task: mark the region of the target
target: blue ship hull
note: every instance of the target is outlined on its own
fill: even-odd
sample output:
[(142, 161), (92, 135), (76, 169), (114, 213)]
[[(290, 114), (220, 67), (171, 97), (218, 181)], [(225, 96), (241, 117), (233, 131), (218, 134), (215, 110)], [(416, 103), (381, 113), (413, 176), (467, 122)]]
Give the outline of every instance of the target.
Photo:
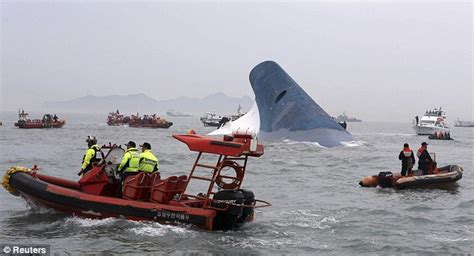
[(332, 147), (341, 145), (341, 141), (353, 141), (352, 135), (343, 128), (325, 111), (276, 63), (272, 61), (265, 61), (253, 68), (249, 77), (251, 85), (255, 94), (255, 98), (258, 108), (260, 119), (260, 128), (259, 137), (266, 140), (279, 139), (286, 139), (296, 141), (316, 142), (325, 147)]

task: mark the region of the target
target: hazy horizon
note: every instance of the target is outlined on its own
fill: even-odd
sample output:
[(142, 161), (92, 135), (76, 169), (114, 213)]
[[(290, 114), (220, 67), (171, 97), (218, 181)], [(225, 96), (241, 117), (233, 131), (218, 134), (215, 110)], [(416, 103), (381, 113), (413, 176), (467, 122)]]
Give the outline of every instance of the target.
[(157, 100), (175, 99), (181, 96), (202, 98), (208, 95), (220, 92), (233, 97), (254, 96), (248, 78), (250, 70), (264, 60), (275, 60), (320, 105), (333, 116), (345, 112), (363, 120), (410, 122), (415, 115), (422, 115), (426, 110), (441, 106), (447, 111), (448, 119), (473, 119), (472, 46), (472, 2), (342, 2), (168, 2), (153, 1), (139, 2), (113, 2), (103, 1), (65, 2), (1, 1), (1, 71), (0, 110), (5, 111), (21, 108), (39, 110), (45, 101), (65, 101), (91, 94), (96, 96), (123, 95), (142, 93)]

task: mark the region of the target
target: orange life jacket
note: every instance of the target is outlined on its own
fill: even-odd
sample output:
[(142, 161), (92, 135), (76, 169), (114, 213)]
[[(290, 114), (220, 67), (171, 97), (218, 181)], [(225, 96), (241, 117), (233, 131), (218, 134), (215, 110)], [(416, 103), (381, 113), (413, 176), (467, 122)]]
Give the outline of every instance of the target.
[(425, 152), (425, 146), (424, 148), (423, 146), (419, 148), (417, 154), (418, 157), (420, 157), (423, 152), (424, 150)]
[(404, 156), (406, 157), (410, 157), (413, 152), (412, 151), (410, 148), (404, 148), (403, 151)]

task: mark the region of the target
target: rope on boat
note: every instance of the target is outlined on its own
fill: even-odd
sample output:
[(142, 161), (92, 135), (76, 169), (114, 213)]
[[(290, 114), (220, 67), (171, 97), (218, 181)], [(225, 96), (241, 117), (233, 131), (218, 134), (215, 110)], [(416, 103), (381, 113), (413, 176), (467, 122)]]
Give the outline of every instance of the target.
[(8, 169), (3, 177), (2, 184), (2, 185), (7, 191), (13, 195), (18, 196), (19, 194), (19, 192), (14, 188), (10, 185), (10, 176), (17, 172), (29, 172), (32, 170), (25, 167), (17, 166), (16, 167), (12, 167)]

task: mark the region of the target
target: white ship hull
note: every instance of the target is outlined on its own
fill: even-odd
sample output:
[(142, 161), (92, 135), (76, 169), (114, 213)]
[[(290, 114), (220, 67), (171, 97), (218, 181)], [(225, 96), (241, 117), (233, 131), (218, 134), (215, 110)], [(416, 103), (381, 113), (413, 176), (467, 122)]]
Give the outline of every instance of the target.
[(449, 128), (445, 127), (435, 126), (426, 126), (414, 125), (413, 128), (415, 131), (417, 135), (432, 135), (436, 132), (448, 133), (450, 132)]

